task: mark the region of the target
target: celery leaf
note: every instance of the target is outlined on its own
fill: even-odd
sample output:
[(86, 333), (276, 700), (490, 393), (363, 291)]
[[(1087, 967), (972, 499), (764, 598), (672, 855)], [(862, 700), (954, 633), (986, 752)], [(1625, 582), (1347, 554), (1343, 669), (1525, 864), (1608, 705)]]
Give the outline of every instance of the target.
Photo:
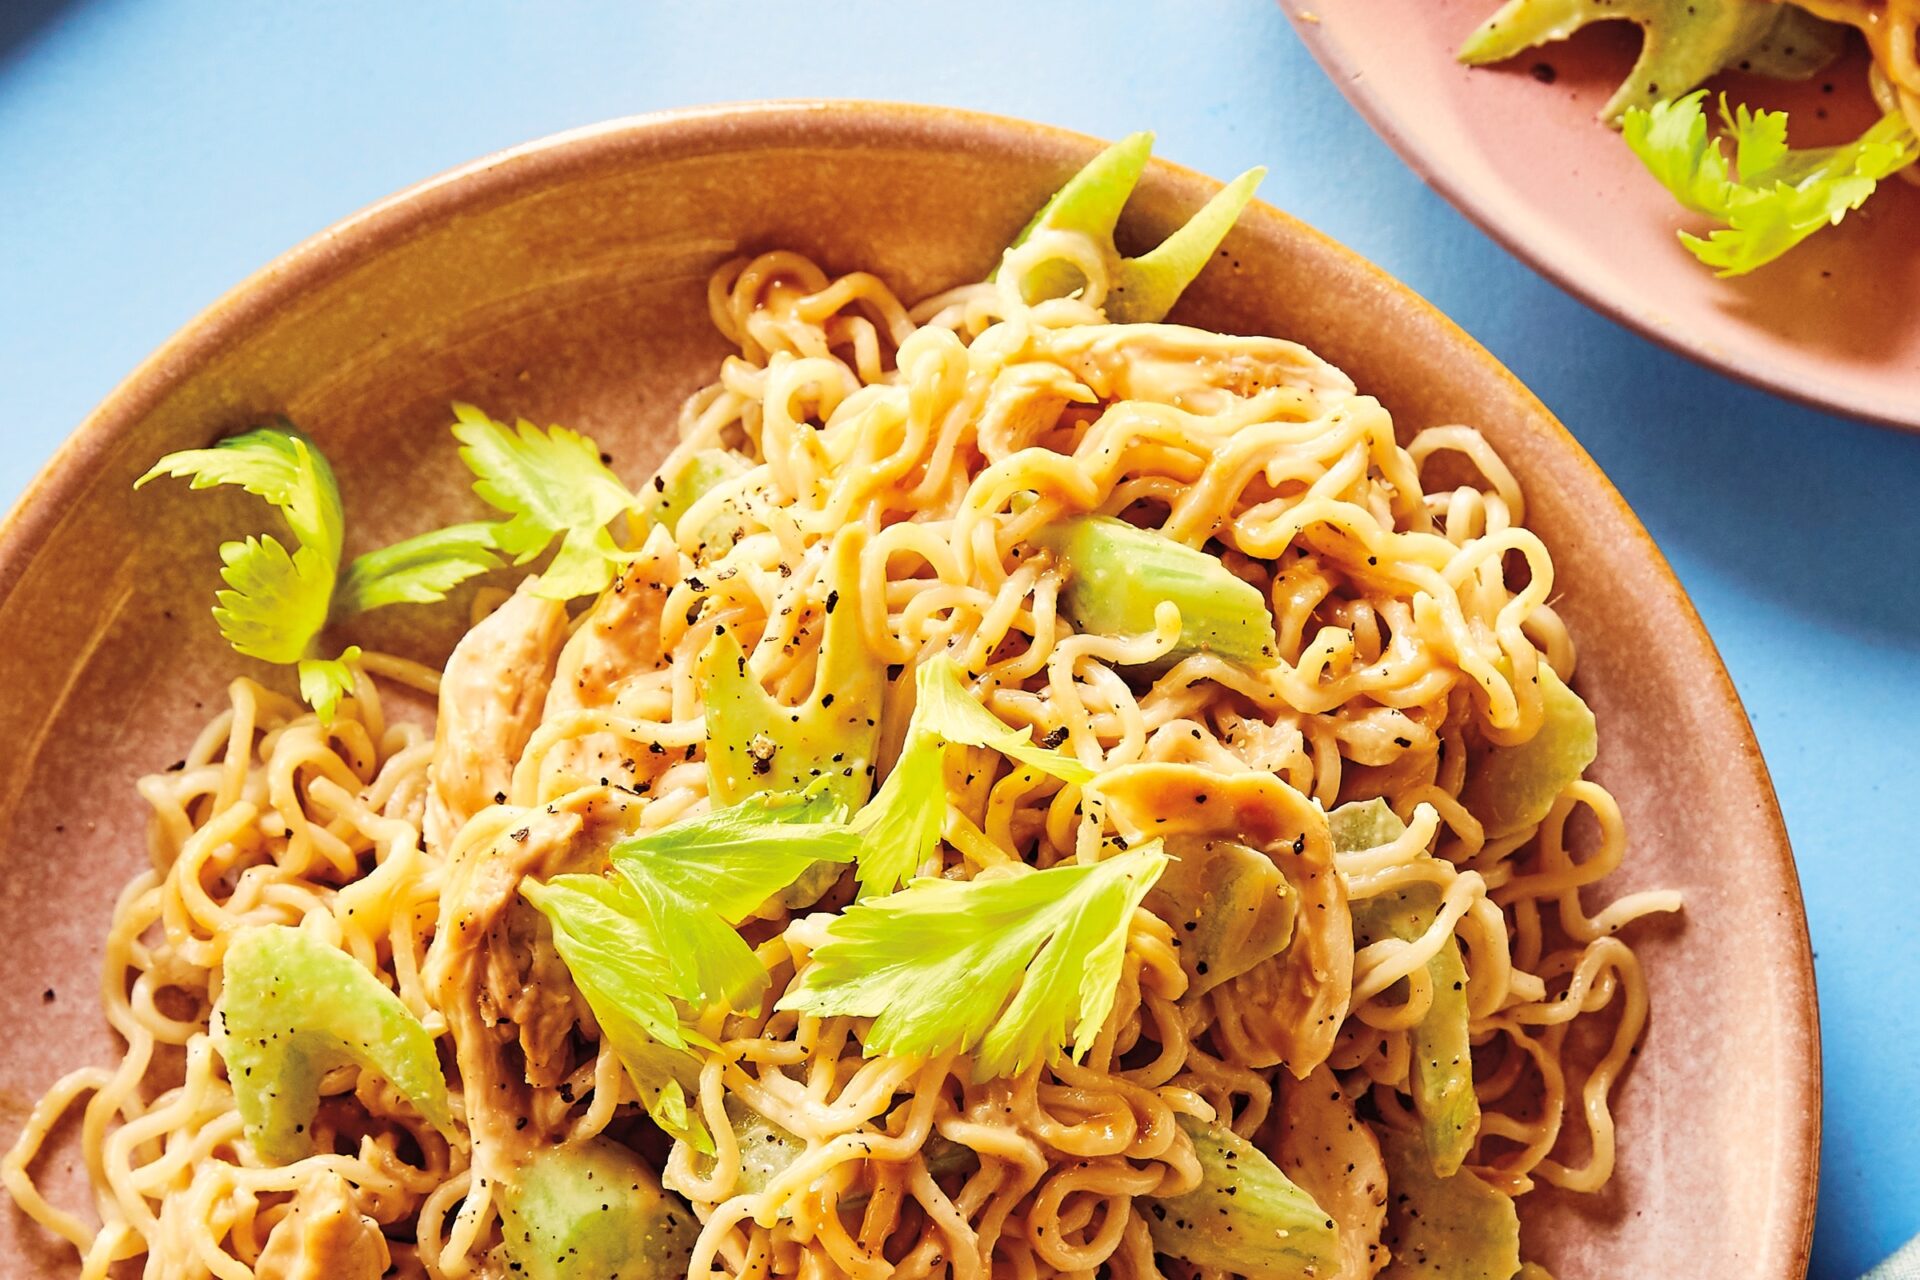
[(547, 882), (522, 881), (519, 892), (548, 919), (555, 946), (606, 1039), (625, 1068), (650, 1116), (663, 1130), (706, 1153), (712, 1150), (711, 1137), (687, 1104), (687, 1090), (696, 1084), (700, 1062), (690, 1049), (709, 1042), (688, 1032), (662, 978), (668, 964), (646, 923), (644, 907), (624, 881), (579, 874), (558, 876)]
[(890, 893), (929, 858), (943, 831), (947, 806), (944, 776), (945, 741), (916, 722), (909, 730), (903, 750), (875, 797), (855, 815), (852, 825), (860, 840), (857, 870), (862, 898), (873, 893)]
[(335, 659), (302, 658), (298, 661), (297, 670), (302, 697), (317, 713), (322, 723), (330, 723), (341, 698), (353, 692), (355, 679), (353, 665), (362, 657), (359, 646), (349, 646)]
[(1794, 150), (1787, 145), (1787, 114), (1741, 107), (1731, 111), (1722, 97), (1719, 117), (1735, 148), (1731, 164), (1718, 137), (1711, 137), (1703, 106), (1704, 91), (1628, 111), (1622, 124), (1626, 142), (1653, 175), (1683, 206), (1726, 224), (1701, 237), (1682, 231), (1679, 238), (1696, 257), (1724, 277), (1744, 274), (1777, 258), (1823, 227), (1837, 224), (1871, 195), (1879, 181), (1920, 158), (1920, 143), (1900, 112), (1891, 112), (1852, 143), (1834, 147)]
[(585, 874), (566, 874), (544, 881), (524, 880), (520, 892), (550, 920), (556, 948), (598, 1018), (603, 1008), (616, 1009), (653, 1039), (672, 1049), (685, 1049), (691, 1041), (665, 979), (670, 966), (645, 907), (625, 880)]
[(351, 688), (352, 678), (345, 664), (359, 656), (355, 649), (335, 659), (318, 659), (315, 648), (331, 614), (343, 539), (343, 515), (336, 481), (327, 460), (303, 435), (289, 428), (263, 427), (221, 441), (209, 448), (167, 454), (135, 483), (136, 489), (161, 476), (188, 478), (193, 489), (232, 484), (274, 506), (296, 543), (291, 549), (271, 533), (223, 543), (219, 549), (226, 588), (217, 592), (213, 615), (225, 640), (239, 653), (278, 665), (299, 664), (302, 696), (329, 722), (340, 695)]
[(444, 600), (448, 592), (466, 580), (501, 567), (495, 524), (476, 522), (450, 526), (412, 537), (352, 559), (339, 592), (338, 610), (342, 616), (397, 603), (430, 603)]
[(1094, 772), (1075, 758), (1033, 743), (1030, 729), (1014, 729), (1001, 721), (965, 688), (958, 665), (942, 655), (929, 660), (916, 674), (916, 719), (922, 719), (926, 729), (953, 744), (990, 748), (1038, 771), (1072, 784), (1084, 784), (1093, 778)]
[(874, 798), (855, 815), (852, 825), (860, 838), (858, 869), (862, 896), (891, 892), (931, 856), (943, 829), (947, 805), (944, 775), (945, 752), (948, 744), (990, 748), (1035, 769), (1070, 782), (1085, 783), (1094, 773), (1071, 756), (1032, 743), (1029, 730), (1015, 729), (998, 720), (967, 689), (953, 660), (940, 655), (921, 664), (915, 672), (916, 702), (901, 754)]
[(572, 874), (521, 884), (521, 893), (549, 920), (556, 948), (658, 1125), (703, 1151), (711, 1151), (708, 1134), (687, 1108), (685, 1092), (697, 1076), (698, 1062), (689, 1050), (712, 1045), (689, 1024), (688, 1016), (718, 1005), (739, 1011), (754, 1006), (766, 988), (765, 970), (733, 927), (817, 861), (847, 861), (857, 840), (844, 826), (805, 821), (817, 808), (811, 801), (771, 795), (622, 841), (612, 849), (615, 876)]
[(867, 1052), (916, 1057), (976, 1049), (975, 1075), (983, 1079), (1015, 1074), (1067, 1045), (1077, 1059), (1089, 1049), (1111, 1009), (1134, 911), (1168, 860), (1155, 841), (1099, 863), (1065, 865), (968, 881), (921, 877), (901, 892), (857, 902), (827, 927), (827, 938), (778, 1007), (824, 1016), (852, 1015), (874, 1019), (863, 1041)]
[(640, 504), (606, 465), (592, 439), (558, 426), (543, 431), (524, 419), (508, 429), (471, 405), (456, 404), (453, 432), (462, 445), (460, 456), (476, 476), (475, 493), (509, 517), (493, 529), (496, 546), (520, 565), (530, 562), (559, 538), (560, 548), (540, 579), (539, 595), (555, 600), (602, 592), (629, 556), (616, 545), (606, 525), (624, 513), (639, 510)]
[(277, 664), (291, 664), (311, 654), (317, 637), (326, 624), (334, 578), (333, 567), (311, 546), (301, 546), (291, 552), (271, 534), (223, 543), (219, 549), (226, 589), (217, 592), (213, 615), (225, 640), (239, 653)]
[(734, 927), (818, 862), (850, 862), (859, 840), (845, 825), (787, 821), (778, 798), (757, 797), (720, 812), (687, 820), (618, 843), (611, 852), (614, 866), (642, 904), (657, 948), (666, 959), (667, 989), (694, 1008), (722, 1005), (738, 1011), (753, 1008), (767, 987), (766, 972)]
[(190, 479), (190, 488), (197, 490), (220, 485), (234, 485), (276, 507), (299, 544), (312, 548), (324, 559), (337, 562), (343, 539), (343, 519), (337, 484), (328, 462), (306, 437), (290, 427), (262, 427), (222, 440), (208, 448), (174, 452), (163, 457), (134, 484), (136, 489), (161, 476)]
[(219, 549), (227, 589), (217, 593), (214, 616), (226, 641), (239, 653), (277, 664), (289, 664), (309, 656), (328, 619), (343, 537), (343, 522), (337, 486), (327, 460), (301, 435), (289, 429), (263, 427), (221, 441), (211, 447), (167, 454), (135, 483), (136, 489), (159, 477), (189, 478), (192, 489), (232, 484), (274, 506), (297, 543), (292, 550), (269, 533), (223, 544)]

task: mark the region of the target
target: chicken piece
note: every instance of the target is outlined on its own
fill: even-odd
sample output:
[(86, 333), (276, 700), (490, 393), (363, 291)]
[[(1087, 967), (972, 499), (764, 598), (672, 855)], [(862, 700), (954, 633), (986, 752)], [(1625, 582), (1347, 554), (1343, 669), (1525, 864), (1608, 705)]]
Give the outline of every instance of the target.
[(1094, 403), (1098, 398), (1065, 368), (1048, 361), (1016, 363), (1001, 370), (996, 376), (974, 430), (979, 449), (989, 462), (997, 462), (1032, 444), (1036, 438), (1055, 425), (1068, 405)]
[(588, 1012), (553, 944), (547, 920), (518, 893), (522, 881), (572, 873), (602, 874), (609, 865), (609, 848), (630, 832), (638, 802), (607, 787), (578, 790), (538, 809), (502, 811), (490, 839), (469, 840), (450, 863), (440, 901), (440, 917), (423, 976), (453, 1035), (477, 1172), (508, 1168), (535, 1145), (557, 1138), (565, 1107), (536, 1106), (535, 1091), (556, 1087), (574, 1068), (571, 1033)]
[[(639, 555), (599, 598), (561, 652), (539, 723), (555, 723), (577, 712), (616, 706), (624, 689), (660, 670), (666, 662), (661, 643), (661, 623), (666, 597), (681, 578), (680, 556), (665, 528), (657, 525)], [(632, 745), (604, 732), (565, 739), (552, 747), (542, 763), (542, 794), (555, 794), (606, 779), (632, 786), (655, 761), (636, 759)]]
[(254, 1267), (255, 1280), (381, 1280), (390, 1263), (389, 1248), (375, 1220), (360, 1213), (351, 1185), (337, 1174), (323, 1168), (308, 1176), (296, 1191), (289, 1212), (273, 1227)]
[(1190, 764), (1159, 763), (1124, 766), (1101, 776), (1097, 789), (1106, 797), (1114, 824), (1131, 841), (1192, 836), (1240, 841), (1270, 857), (1297, 898), (1293, 932), (1287, 947), (1210, 992), (1218, 1010), (1228, 1005), (1237, 1013), (1255, 1067), (1284, 1062), (1295, 1076), (1303, 1078), (1326, 1059), (1352, 996), (1353, 932), (1345, 891), (1332, 863), (1332, 841), (1326, 816), (1314, 802), (1271, 775), (1251, 772), (1228, 774)]
[(539, 579), (529, 576), (505, 603), (465, 634), (448, 661), (442, 679), (423, 833), (428, 852), (444, 856), (467, 819), (508, 791), (513, 768), (536, 727), (568, 622), (563, 603), (534, 595)]
[(1388, 1181), (1378, 1142), (1366, 1124), (1359, 1120), (1331, 1071), (1322, 1065), (1302, 1082), (1283, 1087), (1281, 1102), (1267, 1125), (1260, 1144), (1292, 1181), (1311, 1195), (1338, 1226), (1340, 1269), (1323, 1280), (1369, 1280), (1389, 1262), (1389, 1251), (1380, 1243), (1386, 1219)]
[(1230, 397), (1248, 397), (1273, 387), (1292, 387), (1305, 395), (1316, 413), (1352, 396), (1356, 387), (1346, 375), (1301, 345), (1276, 338), (1223, 335), (1179, 325), (1134, 324), (1130, 325), (1087, 325), (1036, 331), (1035, 341), (1048, 356), (1066, 366), (1102, 399), (1147, 401), (1206, 414), (1227, 409)]

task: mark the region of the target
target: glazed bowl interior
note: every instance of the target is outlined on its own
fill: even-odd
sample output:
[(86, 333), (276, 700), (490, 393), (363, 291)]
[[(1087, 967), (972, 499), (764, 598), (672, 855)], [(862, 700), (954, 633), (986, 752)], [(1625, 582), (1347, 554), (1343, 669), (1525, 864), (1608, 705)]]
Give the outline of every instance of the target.
[[(238, 288), (143, 366), (82, 426), (0, 533), (0, 835), (0, 927), (11, 944), (0, 1014), (17, 1038), (0, 1060), (0, 1124), (10, 1141), (34, 1099), (66, 1068), (118, 1054), (96, 998), (103, 937), (115, 893), (147, 860), (136, 779), (177, 759), (237, 673), (282, 680), (227, 651), (207, 614), (218, 539), (262, 528), (250, 499), (130, 485), (155, 457), (285, 413), (322, 443), (342, 478), (351, 552), (479, 512), (447, 434), (451, 399), (590, 432), (634, 482), (665, 452), (682, 398), (710, 379), (727, 349), (707, 318), (707, 275), (730, 255), (786, 246), (836, 271), (872, 269), (908, 300), (982, 275), (1029, 213), (1097, 144), (1075, 135), (1002, 119), (925, 108), (817, 103), (725, 108), (619, 122), (493, 157), (399, 195), (306, 244)], [(1523, 1201), (1528, 1251), (1560, 1276), (1801, 1276), (1810, 1229), (1819, 1098), (1812, 978), (1792, 861), (1756, 745), (1716, 655), (1658, 552), (1613, 489), (1541, 405), (1465, 334), (1374, 268), (1271, 208), (1255, 205), (1174, 316), (1221, 330), (1303, 340), (1385, 402), (1402, 432), (1449, 421), (1477, 424), (1526, 486), (1529, 521), (1555, 553), (1557, 602), (1581, 648), (1577, 684), (1598, 713), (1604, 747), (1595, 772), (1620, 800), (1631, 837), (1630, 859), (1604, 892), (1673, 885), (1686, 893), (1685, 919), (1637, 933), (1655, 1010), (1644, 1047), (1616, 1099), (1620, 1158), (1615, 1181), (1596, 1198), (1541, 1191)], [(1209, 179), (1156, 164), (1130, 207), (1121, 242), (1156, 240), (1216, 188)], [(458, 633), (459, 609), (405, 609), (352, 637), (437, 662)], [(68, 1275), (73, 1258), (10, 1207), (0, 1214), (0, 1272)], [(64, 1203), (84, 1199), (74, 1143), (64, 1143), (41, 1166)]]

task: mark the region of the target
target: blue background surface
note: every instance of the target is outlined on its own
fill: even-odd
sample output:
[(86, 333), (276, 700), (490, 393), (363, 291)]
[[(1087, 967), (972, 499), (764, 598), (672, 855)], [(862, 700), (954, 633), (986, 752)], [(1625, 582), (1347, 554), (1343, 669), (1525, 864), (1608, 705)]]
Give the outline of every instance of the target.
[(1272, 169), (1262, 194), (1369, 256), (1439, 305), (1526, 380), (1597, 457), (1672, 560), (1722, 650), (1771, 764), (1799, 859), (1817, 955), (1826, 1068), (1826, 1123), (1814, 1277), (1849, 1280), (1920, 1228), (1920, 898), (1914, 855), (1915, 707), (1920, 705), (1920, 441), (1791, 406), (1700, 369), (1595, 316), (1513, 260), (1429, 191), (1371, 133), (1307, 57), (1274, 5), (1252, 0), (801, 4), (451, 3), (212, 4), (140, 0), (0, 0), (0, 501), (10, 502), (61, 439), (134, 363), (228, 287), (300, 239), (394, 189), (492, 149), (604, 118), (673, 106), (762, 97), (821, 95), (915, 100), (999, 111), (1109, 136), (1151, 126), (1165, 156), (1223, 177), (1257, 163)]

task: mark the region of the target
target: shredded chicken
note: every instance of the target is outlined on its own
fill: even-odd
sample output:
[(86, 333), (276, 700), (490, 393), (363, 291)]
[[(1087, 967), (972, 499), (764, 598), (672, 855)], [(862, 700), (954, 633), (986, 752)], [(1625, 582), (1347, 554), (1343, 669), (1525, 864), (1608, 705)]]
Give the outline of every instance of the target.
[(1226, 408), (1225, 396), (1247, 397), (1274, 386), (1288, 386), (1307, 390), (1318, 407), (1330, 408), (1355, 394), (1351, 380), (1306, 348), (1283, 339), (1223, 335), (1177, 325), (1087, 325), (1037, 331), (1035, 337), (1052, 358), (1062, 361), (1102, 399), (1149, 401), (1201, 413), (1216, 413)]
[(1359, 1119), (1332, 1072), (1323, 1065), (1303, 1081), (1286, 1086), (1263, 1143), (1284, 1173), (1308, 1194), (1339, 1225), (1340, 1270), (1322, 1280), (1369, 1280), (1389, 1262), (1391, 1253), (1380, 1241), (1386, 1217), (1388, 1183), (1379, 1145), (1370, 1128)]
[(1011, 365), (997, 374), (975, 431), (983, 455), (997, 461), (1031, 445), (1040, 434), (1053, 426), (1069, 403), (1092, 404), (1099, 398), (1073, 375), (1055, 363), (1036, 361)]
[(255, 1280), (380, 1280), (390, 1265), (389, 1248), (375, 1220), (360, 1213), (351, 1185), (336, 1173), (321, 1168), (306, 1178), (296, 1192), (287, 1215), (274, 1226), (254, 1267)]
[[(657, 526), (639, 555), (601, 596), (562, 650), (539, 723), (557, 724), (581, 712), (621, 706), (623, 695), (637, 701), (666, 692), (656, 674), (665, 664), (660, 632), (666, 596), (681, 578), (681, 556), (664, 527)], [(605, 732), (566, 736), (552, 747), (541, 762), (542, 794), (554, 794), (594, 783), (633, 786), (651, 776), (660, 762), (636, 755), (633, 745)], [(645, 707), (635, 707), (636, 718), (650, 718)]]
[(444, 856), (462, 826), (479, 810), (505, 796), (514, 767), (533, 732), (549, 690), (554, 663), (565, 635), (567, 617), (563, 604), (533, 594), (539, 579), (529, 576), (502, 606), (467, 632), (453, 652), (443, 673), (423, 835), (429, 852)]
[(572, 1102), (564, 1083), (576, 1065), (572, 1031), (592, 1018), (555, 949), (546, 920), (519, 893), (521, 882), (575, 872), (597, 874), (608, 869), (610, 846), (629, 832), (635, 800), (608, 788), (581, 789), (535, 809), (500, 808), (465, 833), (448, 866), (438, 925), (423, 975), (453, 1034), (477, 1170), (503, 1169), (532, 1144), (556, 1139)]

